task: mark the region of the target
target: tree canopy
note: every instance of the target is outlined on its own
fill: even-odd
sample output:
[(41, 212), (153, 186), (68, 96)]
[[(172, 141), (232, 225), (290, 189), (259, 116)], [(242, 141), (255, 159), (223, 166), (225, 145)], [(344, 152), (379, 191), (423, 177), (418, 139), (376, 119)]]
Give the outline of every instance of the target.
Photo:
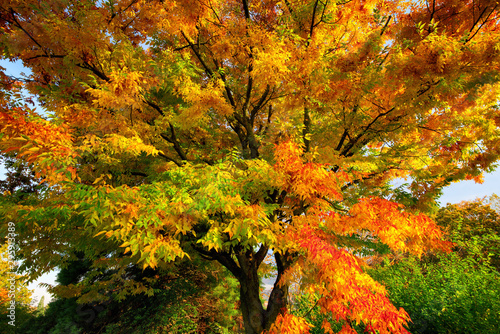
[[(116, 268), (113, 285), (123, 281), (131, 262), (152, 268), (174, 265), (180, 258), (201, 258), (222, 263), (240, 283), (240, 306), (246, 333), (307, 331), (307, 322), (286, 312), (288, 287), (293, 278), (301, 277), (303, 288), (320, 296), (317, 305), (343, 323), (342, 333), (352, 332), (351, 324), (362, 322), (371, 333), (405, 332), (406, 312), (393, 306), (385, 295), (385, 289), (362, 270), (370, 255), (386, 248), (418, 255), (428, 249), (449, 249), (437, 225), (424, 214), (432, 209), (441, 189), (452, 182), (470, 178), (480, 182), (482, 172), (492, 170), (500, 152), (500, 117), (498, 112), (500, 35), (497, 0), (443, 0), (421, 1), (389, 0), (185, 0), (81, 0), (0, 0), (1, 58), (21, 61), (32, 73), (24, 79), (0, 74), (0, 150), (21, 164), (27, 164), (37, 178), (43, 179), (44, 189), (21, 196), (5, 193), (1, 201), (1, 222), (16, 222), (23, 268), (35, 276), (74, 259), (75, 251), (83, 251), (95, 268)], [(267, 255), (274, 260), (276, 281), (265, 308), (259, 297), (259, 285)], [(37, 112), (22, 101), (21, 87), (35, 95), (45, 112)], [(390, 182), (397, 178), (411, 178), (409, 189), (394, 191)], [(126, 289), (144, 291), (144, 285), (129, 285)]]

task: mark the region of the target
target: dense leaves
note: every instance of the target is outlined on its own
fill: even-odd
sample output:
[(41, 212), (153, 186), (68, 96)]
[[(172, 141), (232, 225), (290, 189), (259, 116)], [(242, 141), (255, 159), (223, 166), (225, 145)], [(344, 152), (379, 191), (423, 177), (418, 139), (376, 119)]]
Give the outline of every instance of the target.
[[(450, 204), (440, 209), (436, 215), (436, 221), (448, 231), (447, 237), (455, 243), (454, 252), (450, 254), (430, 254), (420, 259), (412, 257), (401, 259), (392, 266), (382, 266), (373, 272), (374, 277), (381, 281), (388, 287), (391, 300), (408, 311), (412, 319), (408, 329), (413, 333), (468, 333), (473, 332), (496, 333), (500, 324), (500, 304), (497, 297), (500, 292), (500, 284), (498, 268), (498, 258), (500, 254), (499, 241), (500, 214), (491, 207), (486, 198), (457, 204)], [(490, 197), (493, 201), (495, 196)]]
[[(318, 305), (342, 323), (342, 331), (348, 333), (353, 323), (362, 323), (369, 332), (402, 332), (409, 315), (391, 304), (383, 287), (363, 271), (367, 255), (389, 248), (419, 255), (431, 248), (448, 250), (435, 223), (424, 215), (444, 186), (462, 179), (481, 181), (481, 173), (492, 169), (500, 153), (500, 121), (498, 114), (500, 32), (497, 1), (447, 0), (425, 1), (373, 0), (333, 1), (218, 0), (158, 1), (133, 0), (85, 1), (61, 0), (0, 0), (0, 46), (3, 59), (20, 60), (33, 73), (23, 81), (0, 74), (0, 149), (45, 182), (47, 190), (20, 198), (6, 192), (0, 201), (1, 222), (13, 221), (20, 234), (22, 268), (36, 275), (74, 261), (74, 254), (83, 253), (97, 276), (101, 269), (111, 274), (97, 284), (92, 277), (73, 290), (85, 302), (107, 299), (100, 291), (118, 289), (121, 296), (149, 291), (146, 283), (132, 280), (129, 270), (134, 263), (144, 268), (174, 267), (180, 261), (201, 258), (219, 262), (240, 282), (240, 309), (247, 334), (307, 327), (305, 320), (287, 312), (289, 286), (293, 277), (303, 276), (304, 288), (319, 296)], [(264, 308), (259, 295), (262, 263), (268, 254), (274, 258), (277, 281)], [(391, 179), (411, 177), (407, 206), (400, 206), (398, 194), (390, 189)], [(41, 114), (26, 105), (19, 93), (21, 86), (37, 97), (45, 111)]]
[[(411, 333), (469, 333), (473, 332), (490, 333), (496, 333), (500, 324), (500, 305), (497, 297), (500, 291), (499, 274), (490, 266), (471, 257), (463, 258), (454, 253), (451, 255), (438, 257), (439, 262), (421, 262), (414, 258), (406, 259), (391, 267), (380, 269), (373, 275), (388, 287), (390, 297), (394, 304), (405, 309), (412, 319), (408, 327)], [(472, 241), (462, 246), (477, 247)]]
[[(385, 285), (388, 290), (390, 299), (394, 304), (405, 309), (412, 319), (407, 328), (412, 333), (496, 333), (500, 324), (500, 304), (497, 297), (500, 292), (499, 276), (498, 269), (493, 266), (499, 254), (498, 248), (492, 249), (492, 244), (498, 245), (499, 235), (495, 231), (498, 227), (498, 212), (492, 210), (490, 203), (495, 203), (496, 194), (491, 197), (457, 204), (450, 204), (440, 209), (436, 215), (436, 220), (439, 225), (446, 226), (449, 233), (447, 237), (455, 243), (454, 251), (450, 254), (430, 253), (420, 258), (413, 256), (394, 256), (391, 262), (387, 259), (381, 263), (377, 263), (368, 271), (373, 277)], [(318, 305), (319, 296), (302, 293), (294, 295), (291, 311), (296, 315), (302, 316), (312, 325), (310, 333), (324, 333), (323, 324), (325, 320), (333, 324), (332, 329), (339, 331), (342, 325), (335, 322), (331, 315), (323, 313)], [(358, 333), (364, 333), (365, 326), (354, 326)]]

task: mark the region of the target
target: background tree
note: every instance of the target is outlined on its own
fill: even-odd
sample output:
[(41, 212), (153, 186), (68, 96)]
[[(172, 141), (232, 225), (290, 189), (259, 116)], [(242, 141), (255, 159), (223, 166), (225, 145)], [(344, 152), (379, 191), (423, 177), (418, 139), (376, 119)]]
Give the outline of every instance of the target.
[[(490, 203), (494, 201), (497, 196), (493, 195), (489, 198), (477, 199), (474, 201), (467, 201), (456, 204), (449, 204), (438, 211), (435, 217), (437, 223), (444, 228), (448, 235), (447, 239), (458, 243), (454, 250), (463, 257), (479, 256), (479, 259), (486, 259), (500, 272), (500, 213), (492, 207)], [(473, 248), (471, 242), (473, 240), (475, 245)]]
[[(496, 297), (500, 290), (498, 273), (487, 262), (483, 262), (471, 256), (461, 257), (455, 252), (447, 256), (438, 256), (436, 261), (420, 261), (413, 257), (405, 258), (391, 266), (377, 269), (372, 275), (387, 287), (391, 301), (398, 307), (403, 307), (409, 314), (412, 320), (408, 325), (408, 330), (412, 333), (469, 333), (473, 332), (490, 333), (496, 333), (500, 324), (500, 306)], [(474, 243), (469, 243), (468, 246), (477, 247)]]
[[(370, 332), (402, 332), (408, 314), (395, 308), (385, 296), (385, 290), (362, 270), (365, 253), (383, 247), (420, 254), (429, 247), (447, 249), (435, 224), (421, 213), (433, 206), (435, 195), (452, 181), (475, 178), (479, 182), (482, 171), (490, 171), (499, 154), (498, 82), (499, 56), (498, 6), (495, 1), (434, 0), (413, 2), (393, 0), (313, 1), (236, 0), (148, 1), (140, 0), (80, 1), (0, 0), (1, 57), (20, 60), (33, 72), (23, 86), (36, 96), (47, 112), (43, 117), (24, 105), (12, 94), (18, 82), (1, 75), (0, 149), (31, 165), (36, 177), (42, 177), (49, 189), (43, 196), (30, 196), (18, 202), (6, 197), (2, 203), (2, 221), (15, 221), (23, 235), (23, 264), (33, 275), (56, 267), (63, 253), (63, 261), (69, 261), (76, 245), (95, 266), (115, 267), (117, 282), (132, 262), (154, 268), (183, 258), (199, 256), (223, 264), (239, 282), (241, 311), (246, 333), (285, 332), (287, 328), (308, 328), (306, 321), (286, 312), (289, 278), (300, 274), (309, 290), (319, 296), (318, 305), (343, 323), (343, 332), (350, 332), (352, 323), (363, 323)], [(259, 269), (268, 252), (275, 258), (277, 279), (265, 309), (259, 297)], [(396, 177), (411, 177), (412, 206), (406, 207), (387, 200), (393, 195), (388, 183)]]

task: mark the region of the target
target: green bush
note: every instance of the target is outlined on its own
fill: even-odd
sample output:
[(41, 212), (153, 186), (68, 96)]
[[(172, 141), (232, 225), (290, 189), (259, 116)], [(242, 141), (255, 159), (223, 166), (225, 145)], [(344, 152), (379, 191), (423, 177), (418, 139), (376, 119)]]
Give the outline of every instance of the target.
[(478, 240), (472, 239), (460, 245), (471, 251), (475, 249), (475, 253), (467, 257), (462, 257), (457, 253), (453, 253), (420, 260), (413, 257), (409, 257), (391, 266), (383, 266), (371, 271), (371, 275), (387, 287), (391, 301), (398, 307), (403, 307), (409, 314), (412, 320), (408, 328), (411, 333), (498, 333), (500, 326), (500, 274), (478, 252)]

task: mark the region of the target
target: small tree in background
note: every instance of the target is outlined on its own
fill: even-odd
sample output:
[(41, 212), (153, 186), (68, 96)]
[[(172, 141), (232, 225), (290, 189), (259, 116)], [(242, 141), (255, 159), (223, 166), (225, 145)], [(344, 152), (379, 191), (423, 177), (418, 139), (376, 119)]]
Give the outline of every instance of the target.
[[(469, 257), (473, 256), (483, 259), (487, 259), (500, 273), (500, 211), (494, 207), (498, 195), (493, 195), (488, 198), (478, 199), (471, 201), (465, 201), (458, 204), (449, 204), (445, 207), (440, 209), (435, 216), (436, 221), (446, 232), (449, 240), (457, 243), (454, 250), (463, 257)], [(475, 244), (470, 244), (471, 240)]]

